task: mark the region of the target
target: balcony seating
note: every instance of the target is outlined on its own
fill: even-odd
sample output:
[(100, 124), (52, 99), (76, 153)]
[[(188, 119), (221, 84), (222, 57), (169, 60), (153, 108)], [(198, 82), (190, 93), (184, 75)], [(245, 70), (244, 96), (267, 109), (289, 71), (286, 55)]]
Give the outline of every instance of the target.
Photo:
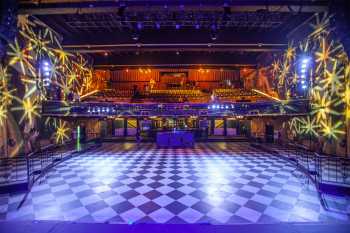
[(266, 98), (251, 90), (239, 89), (214, 89), (213, 92), (214, 95), (217, 100), (226, 101), (250, 101), (265, 100)]

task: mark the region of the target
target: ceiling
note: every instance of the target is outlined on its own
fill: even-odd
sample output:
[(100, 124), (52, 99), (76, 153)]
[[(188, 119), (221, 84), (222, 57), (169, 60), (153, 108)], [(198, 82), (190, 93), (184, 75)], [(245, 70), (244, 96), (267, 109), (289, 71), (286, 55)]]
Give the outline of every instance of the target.
[(62, 35), (64, 47), (69, 50), (88, 54), (93, 58), (95, 66), (139, 64), (160, 65), (169, 64), (230, 64), (237, 65), (256, 64), (258, 57), (265, 53), (277, 53), (287, 47), (287, 34), (308, 20), (314, 13), (327, 10), (328, 1), (287, 0), (283, 1), (266, 0), (224, 1), (200, 1), (196, 0), (186, 1), (140, 1), (136, 0), (124, 1), (76, 1), (52, 0), (30, 1), (19, 2), (19, 13), (32, 15)]

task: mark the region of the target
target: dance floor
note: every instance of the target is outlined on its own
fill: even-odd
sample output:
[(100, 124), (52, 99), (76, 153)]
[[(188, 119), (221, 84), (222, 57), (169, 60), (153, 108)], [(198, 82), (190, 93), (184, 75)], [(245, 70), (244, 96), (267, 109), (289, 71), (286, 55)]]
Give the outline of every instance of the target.
[[(158, 149), (152, 142), (138, 145), (131, 143), (106, 143), (99, 148), (82, 154), (61, 163), (36, 183), (28, 195), (22, 194), (0, 194), (0, 220), (61, 220), (83, 222), (132, 223), (199, 223), (222, 224), (291, 222), (317, 222), (350, 221), (350, 197), (338, 197), (326, 196), (325, 200), (330, 209), (325, 210), (320, 203), (315, 187), (305, 176), (284, 160), (253, 148), (247, 143), (197, 143), (194, 149)], [(24, 204), (19, 205), (25, 199)]]

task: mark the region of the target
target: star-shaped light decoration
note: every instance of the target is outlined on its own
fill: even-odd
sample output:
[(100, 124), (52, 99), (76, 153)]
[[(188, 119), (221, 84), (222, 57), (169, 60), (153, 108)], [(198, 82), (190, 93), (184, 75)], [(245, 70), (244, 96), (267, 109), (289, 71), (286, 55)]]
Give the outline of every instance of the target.
[(334, 60), (332, 69), (331, 71), (327, 69), (326, 71), (326, 75), (321, 81), (320, 79), (320, 84), (322, 84), (324, 89), (329, 89), (331, 94), (340, 94), (340, 90), (343, 90), (344, 88), (343, 83), (344, 75), (342, 75), (344, 68), (343, 66), (338, 66), (338, 61), (336, 60)]
[(308, 135), (313, 137), (313, 136), (317, 137), (318, 135), (317, 129), (319, 128), (319, 124), (316, 123), (316, 118), (312, 118), (309, 116), (305, 117), (307, 118), (302, 118), (301, 121), (301, 130), (303, 134)]
[(311, 105), (312, 106), (311, 115), (316, 115), (316, 116), (317, 123), (321, 123), (320, 122), (327, 119), (327, 115), (341, 115), (341, 113), (339, 113), (336, 111), (332, 109), (332, 105), (335, 101), (335, 100), (331, 98), (327, 92), (324, 92), (322, 96), (321, 96), (320, 92), (315, 92), (314, 97), (313, 95), (314, 100)]
[(69, 61), (70, 58), (73, 57), (73, 54), (70, 53), (65, 51), (62, 49), (55, 49), (53, 50), (54, 52), (57, 56), (59, 61), (62, 65), (66, 65)]
[(46, 56), (52, 57), (55, 54), (53, 54), (49, 45), (50, 45), (50, 41), (49, 40), (44, 38), (43, 33), (40, 29), (38, 33), (34, 33), (34, 35), (28, 34), (26, 32), (22, 31), (20, 31), (20, 33), (23, 37), (27, 39), (27, 40), (30, 44), (34, 52), (34, 56), (35, 60), (39, 60)]
[(285, 52), (284, 56), (286, 60), (290, 61), (294, 59), (295, 57), (296, 52), (296, 48), (292, 46), (294, 45), (290, 44), (289, 43), (288, 47)]
[(302, 130), (301, 132), (301, 123), (300, 125), (301, 120), (297, 117), (293, 117), (289, 122), (288, 120), (289, 130), (290, 130), (296, 135), (297, 135), (301, 134)]
[(275, 74), (279, 72), (280, 70), (280, 64), (279, 60), (274, 60), (274, 62), (272, 64), (272, 70), (273, 74)]
[(342, 48), (340, 45), (334, 46), (334, 41), (332, 40), (329, 44), (325, 37), (322, 37), (320, 41), (320, 45), (319, 50), (315, 52), (315, 57), (316, 57), (315, 61), (317, 64), (316, 68), (316, 72), (320, 72), (323, 67), (324, 72), (325, 71), (327, 70), (327, 63), (330, 61), (334, 61), (334, 59), (333, 55), (337, 52)]
[(329, 16), (327, 12), (323, 13), (318, 13), (315, 15), (315, 19), (314, 23), (310, 23), (310, 25), (313, 31), (309, 35), (309, 37), (318, 37), (326, 35), (328, 35), (330, 31), (330, 20), (331, 16)]
[(324, 136), (329, 139), (331, 140), (333, 139), (335, 140), (339, 138), (339, 136), (345, 134), (344, 129), (342, 129), (343, 125), (343, 122), (339, 121), (334, 124), (333, 123), (331, 118), (324, 122), (321, 122), (322, 128), (321, 130)]
[(56, 129), (55, 136), (55, 140), (57, 144), (63, 144), (65, 140), (69, 139), (68, 133), (70, 129), (67, 125), (67, 123), (61, 120), (60, 120), (58, 125)]
[(29, 30), (30, 28), (35, 26), (35, 22), (34, 24), (33, 22), (29, 20), (29, 15), (25, 14), (27, 15), (22, 14), (18, 14), (17, 19), (17, 27), (21, 29), (23, 31)]
[(26, 75), (29, 70), (30, 74), (35, 75), (35, 69), (31, 63), (33, 61), (33, 57), (28, 53), (32, 50), (32, 47), (30, 46), (23, 49), (20, 46), (17, 39), (16, 37), (13, 44), (9, 44), (10, 51), (7, 52), (10, 58), (9, 65), (13, 66), (17, 64), (19, 64), (22, 74)]
[(20, 102), (21, 104), (21, 106), (12, 108), (13, 111), (23, 111), (22, 115), (19, 122), (20, 124), (25, 120), (27, 120), (30, 126), (31, 125), (34, 123), (34, 119), (37, 117), (40, 117), (40, 112), (39, 114), (40, 106), (36, 98), (27, 98), (22, 100), (17, 97), (16, 100)]

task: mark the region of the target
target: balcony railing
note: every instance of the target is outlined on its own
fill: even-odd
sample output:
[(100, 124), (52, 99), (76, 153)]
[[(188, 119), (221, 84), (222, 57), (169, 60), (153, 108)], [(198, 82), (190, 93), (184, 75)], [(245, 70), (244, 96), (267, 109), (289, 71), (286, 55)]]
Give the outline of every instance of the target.
[(121, 116), (194, 116), (226, 116), (230, 117), (239, 116), (264, 116), (287, 115), (306, 115), (309, 109), (309, 104), (308, 100), (295, 100), (290, 102), (287, 104), (277, 101), (257, 102), (246, 102), (242, 103), (232, 102), (213, 103), (203, 104), (178, 103), (174, 104), (170, 103), (151, 104), (141, 103), (120, 103), (82, 102), (68, 102), (48, 101), (43, 103), (42, 110), (42, 114), (45, 116), (55, 116), (62, 117), (66, 116), (75, 117), (92, 117)]

